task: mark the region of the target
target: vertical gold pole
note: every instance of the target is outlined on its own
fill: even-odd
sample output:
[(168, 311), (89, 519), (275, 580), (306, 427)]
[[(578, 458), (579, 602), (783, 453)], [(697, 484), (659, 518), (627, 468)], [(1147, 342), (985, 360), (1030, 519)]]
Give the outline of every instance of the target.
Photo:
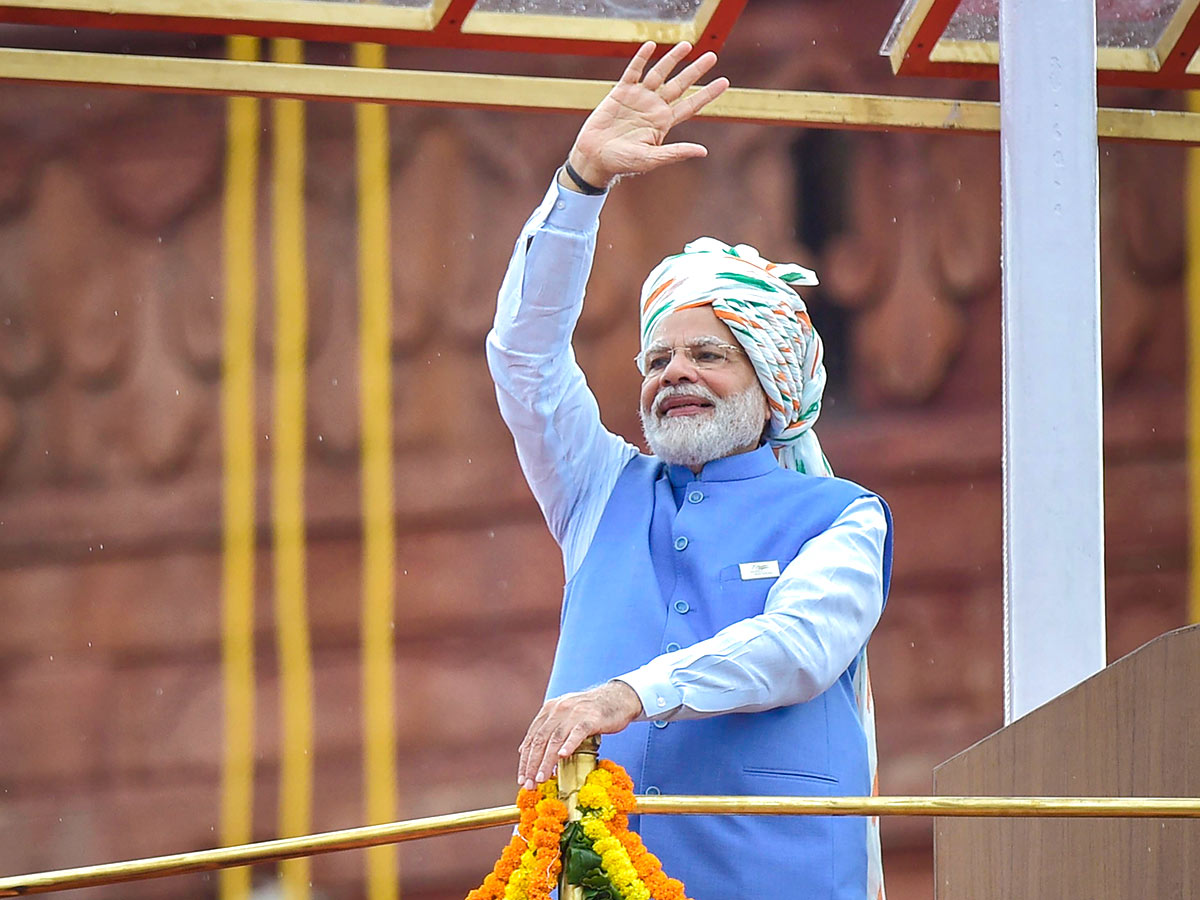
[[(223, 433), (222, 671), (224, 699), (224, 741), (219, 839), (226, 845), (241, 844), (252, 839), (254, 747), (254, 645), (255, 464), (254, 359), (256, 190), (258, 163), (259, 101), (251, 98), (228, 99), (223, 246), (225, 281), (221, 402)], [(219, 883), (221, 900), (246, 900), (250, 892), (250, 869), (222, 870)], [(258, 58), (258, 40), (237, 36), (229, 38), (228, 52), (231, 59), (249, 61)]]
[[(1190, 623), (1200, 623), (1200, 148), (1190, 148), (1185, 151), (1187, 155), (1186, 176), (1186, 280), (1185, 289), (1188, 323), (1188, 458), (1190, 509), (1190, 581), (1188, 619)], [(1188, 92), (1189, 109), (1200, 113), (1200, 91)]]
[[(362, 492), (364, 544), (362, 638), (366, 815), (369, 823), (382, 823), (395, 818), (397, 790), (395, 753), (393, 628), (394, 624), (394, 510), (391, 367), (391, 281), (389, 183), (389, 143), (387, 109), (383, 105), (359, 104), (356, 108), (358, 167), (360, 332), (360, 397), (362, 417)], [(396, 848), (380, 847), (367, 850), (367, 900), (397, 900), (399, 892)], [(354, 49), (356, 66), (382, 68), (385, 64), (385, 48), (375, 44), (357, 44)]]
[[(282, 838), (306, 834), (311, 828), (313, 768), (313, 693), (310, 636), (306, 603), (305, 480), (307, 293), (305, 203), (305, 104), (299, 100), (273, 100), (272, 224), (275, 289), (275, 341), (272, 499), (273, 505), (275, 618), (280, 677), (281, 747), (279, 833)], [(282, 893), (287, 900), (309, 900), (311, 864), (306, 856), (280, 862)], [(303, 43), (297, 39), (272, 40), (272, 59), (280, 63), (303, 63)]]
[[(574, 754), (559, 763), (558, 768), (559, 797), (567, 805), (569, 821), (578, 821), (581, 817), (578, 807), (578, 792), (585, 782), (587, 777), (596, 767), (600, 741), (598, 736), (592, 736), (585, 740)], [(567, 884), (565, 868), (559, 878), (559, 900), (583, 900), (583, 886)]]

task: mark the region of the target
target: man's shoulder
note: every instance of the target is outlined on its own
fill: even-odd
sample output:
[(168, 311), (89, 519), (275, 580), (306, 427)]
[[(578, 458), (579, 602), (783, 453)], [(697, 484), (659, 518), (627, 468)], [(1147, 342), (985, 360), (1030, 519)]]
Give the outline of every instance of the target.
[(850, 500), (865, 496), (873, 497), (877, 496), (874, 491), (851, 480), (835, 476), (819, 476), (781, 468), (774, 477), (787, 489), (799, 492), (812, 492), (842, 496), (846, 497)]

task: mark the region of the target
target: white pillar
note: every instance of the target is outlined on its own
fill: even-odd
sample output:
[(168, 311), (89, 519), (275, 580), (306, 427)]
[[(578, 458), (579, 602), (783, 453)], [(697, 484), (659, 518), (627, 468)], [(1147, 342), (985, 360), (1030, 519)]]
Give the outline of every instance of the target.
[(1009, 723), (1095, 673), (1105, 665), (1102, 433), (1100, 346), (1098, 174), (1095, 21), (1094, 0), (1000, 0), (1001, 149), (1002, 153), (1005, 545), (1005, 720)]

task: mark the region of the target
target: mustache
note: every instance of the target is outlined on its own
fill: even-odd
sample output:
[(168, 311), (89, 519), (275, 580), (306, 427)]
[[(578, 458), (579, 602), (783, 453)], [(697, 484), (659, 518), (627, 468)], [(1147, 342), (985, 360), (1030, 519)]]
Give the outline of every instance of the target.
[(720, 402), (720, 398), (709, 387), (699, 384), (691, 385), (670, 385), (661, 387), (655, 395), (650, 409), (657, 415), (662, 402), (674, 396), (698, 397), (707, 401), (711, 402), (715, 405)]

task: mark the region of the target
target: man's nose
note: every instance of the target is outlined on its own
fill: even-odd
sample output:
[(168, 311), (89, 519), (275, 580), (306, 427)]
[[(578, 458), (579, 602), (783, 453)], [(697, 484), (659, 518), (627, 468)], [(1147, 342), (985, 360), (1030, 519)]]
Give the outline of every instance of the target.
[(670, 360), (661, 377), (661, 383), (665, 385), (671, 385), (682, 382), (695, 383), (697, 379), (697, 373), (695, 365), (686, 351), (678, 347), (673, 353)]

